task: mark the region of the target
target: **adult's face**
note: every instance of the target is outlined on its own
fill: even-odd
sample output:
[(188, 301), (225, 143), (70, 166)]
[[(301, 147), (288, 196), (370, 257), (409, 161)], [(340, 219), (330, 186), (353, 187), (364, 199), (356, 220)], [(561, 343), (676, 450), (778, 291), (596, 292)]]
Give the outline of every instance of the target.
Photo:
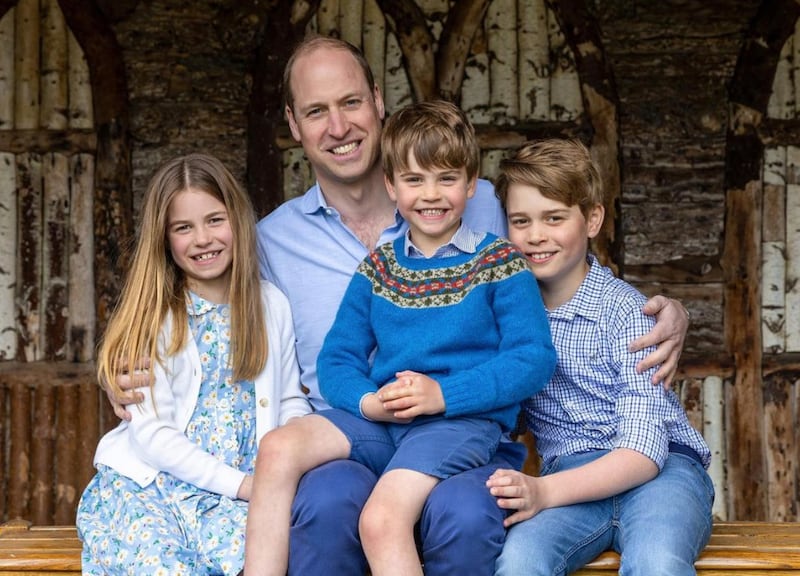
[(369, 86), (361, 68), (351, 54), (341, 49), (319, 48), (296, 59), (291, 75), (291, 85), (294, 98), (294, 107), (285, 109), (293, 137), (300, 142), (324, 190), (340, 184), (357, 184), (380, 165), (380, 135), (384, 111), (383, 99), (378, 88)]

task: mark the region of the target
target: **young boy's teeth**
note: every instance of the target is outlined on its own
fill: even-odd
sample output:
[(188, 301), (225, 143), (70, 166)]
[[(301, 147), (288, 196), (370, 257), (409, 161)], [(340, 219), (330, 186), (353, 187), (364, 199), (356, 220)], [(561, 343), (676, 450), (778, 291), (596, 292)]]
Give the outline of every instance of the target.
[(423, 209), (425, 210), (420, 210), (420, 213), (424, 216), (438, 216), (443, 214), (445, 210), (439, 209)]
[(538, 260), (543, 260), (549, 258), (554, 253), (538, 253), (534, 254), (531, 254), (531, 259), (535, 261)]
[(357, 143), (353, 142), (348, 144), (336, 147), (332, 149), (333, 153), (338, 155), (341, 154), (346, 154), (353, 151), (357, 148)]

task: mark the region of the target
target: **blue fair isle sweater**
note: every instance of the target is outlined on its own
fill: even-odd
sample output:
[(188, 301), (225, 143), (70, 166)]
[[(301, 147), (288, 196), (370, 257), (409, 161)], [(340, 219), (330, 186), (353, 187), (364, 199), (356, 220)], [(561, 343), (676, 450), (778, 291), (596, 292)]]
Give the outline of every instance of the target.
[(331, 406), (359, 415), (361, 397), (396, 379), (395, 373), (408, 369), (428, 375), (440, 384), (446, 406), (445, 417), (475, 416), (497, 421), (506, 431), (514, 426), (520, 402), (544, 388), (551, 378), (557, 359), (539, 289), (523, 255), (513, 245), (488, 233), (474, 253), (441, 258), (415, 259), (404, 255), (404, 237), (378, 247), (362, 261), (349, 285), (318, 358), (318, 372), (321, 394)]

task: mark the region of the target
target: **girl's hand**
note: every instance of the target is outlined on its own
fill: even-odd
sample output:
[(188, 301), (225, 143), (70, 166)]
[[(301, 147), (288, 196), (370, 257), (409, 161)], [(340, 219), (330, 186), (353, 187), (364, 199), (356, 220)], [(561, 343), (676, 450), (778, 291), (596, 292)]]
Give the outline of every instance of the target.
[(529, 476), (518, 471), (507, 469), (499, 469), (493, 473), (485, 484), (489, 489), (491, 494), (497, 498), (497, 504), (502, 509), (517, 510), (504, 520), (504, 526), (507, 528), (519, 522), (529, 519), (544, 509), (542, 489), (540, 478)]
[(378, 389), (378, 398), (383, 404), (384, 409), (393, 413), (396, 418), (409, 419), (422, 415), (442, 414), (445, 410), (445, 403), (439, 383), (426, 375), (416, 372), (407, 370), (396, 373), (396, 380)]

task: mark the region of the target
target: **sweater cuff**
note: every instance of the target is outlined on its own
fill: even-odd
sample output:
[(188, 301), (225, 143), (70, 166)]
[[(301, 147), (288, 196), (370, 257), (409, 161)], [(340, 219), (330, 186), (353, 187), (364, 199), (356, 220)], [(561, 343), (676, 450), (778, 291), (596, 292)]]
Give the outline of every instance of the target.
[(374, 392), (368, 392), (363, 395), (362, 396), (359, 401), (359, 410), (360, 416), (364, 419), (368, 421), (373, 421), (373, 420), (366, 416), (363, 410), (363, 403), (368, 396), (377, 394)]

